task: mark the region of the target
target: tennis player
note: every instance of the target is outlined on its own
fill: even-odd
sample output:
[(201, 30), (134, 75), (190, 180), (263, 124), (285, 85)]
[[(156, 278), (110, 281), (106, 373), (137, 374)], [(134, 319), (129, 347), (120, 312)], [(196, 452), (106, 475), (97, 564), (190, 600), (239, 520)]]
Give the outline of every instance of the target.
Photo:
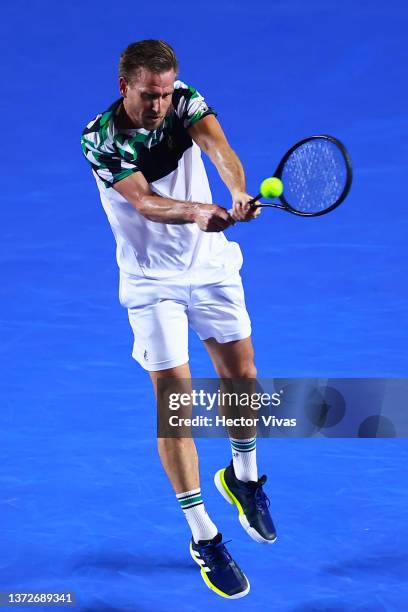
[[(121, 55), (119, 69), (120, 98), (91, 121), (83, 131), (82, 147), (96, 180), (102, 202), (117, 243), (117, 260), (120, 270), (119, 302), (127, 309), (134, 336), (133, 358), (150, 374), (155, 392), (160, 378), (190, 379), (188, 348), (188, 324), (204, 343), (219, 376), (225, 378), (255, 379), (256, 375), (249, 317), (246, 309), (240, 273), (242, 255), (238, 244), (227, 240), (223, 232), (236, 221), (251, 221), (259, 215), (249, 207), (242, 164), (230, 146), (214, 112), (197, 90), (177, 79), (178, 65), (173, 49), (161, 40), (144, 40), (129, 45)], [(248, 594), (249, 581), (226, 549), (216, 525), (206, 511), (201, 494), (196, 447), (192, 438), (158, 438), (158, 452), (192, 532), (189, 552), (200, 567), (203, 580), (216, 594), (229, 598), (238, 598)], [(214, 476), (221, 494), (237, 506), (241, 524), (256, 542), (271, 543), (277, 538), (268, 508), (269, 504), (263, 489), (266, 477), (258, 478), (255, 438), (231, 438), (232, 462)], [(232, 195), (231, 213), (213, 202), (201, 152), (208, 155)]]

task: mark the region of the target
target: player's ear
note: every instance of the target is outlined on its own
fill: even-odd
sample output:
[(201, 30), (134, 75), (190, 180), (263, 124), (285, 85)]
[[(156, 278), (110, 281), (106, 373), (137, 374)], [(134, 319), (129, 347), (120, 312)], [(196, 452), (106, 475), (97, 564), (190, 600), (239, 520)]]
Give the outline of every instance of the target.
[(120, 78), (119, 76), (119, 88), (121, 96), (125, 98), (127, 93), (128, 84), (125, 78), (121, 76)]

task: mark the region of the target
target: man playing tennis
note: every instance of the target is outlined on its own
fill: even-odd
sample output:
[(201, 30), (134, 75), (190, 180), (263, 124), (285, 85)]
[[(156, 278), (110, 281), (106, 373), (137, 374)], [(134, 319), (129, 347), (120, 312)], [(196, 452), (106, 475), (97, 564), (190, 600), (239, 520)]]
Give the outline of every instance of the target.
[[(83, 152), (90, 163), (100, 192), (101, 200), (117, 242), (117, 259), (120, 270), (120, 303), (127, 308), (134, 335), (133, 356), (150, 375), (156, 394), (159, 378), (190, 379), (188, 348), (188, 324), (192, 327), (206, 346), (218, 375), (223, 378), (255, 379), (256, 375), (249, 317), (246, 310), (240, 273), (242, 255), (237, 243), (227, 241), (223, 233), (234, 221), (250, 221), (260, 214), (249, 207), (242, 164), (230, 146), (214, 113), (197, 91), (177, 79), (177, 60), (171, 46), (159, 40), (145, 40), (129, 45), (121, 55), (119, 70), (120, 98), (88, 124), (82, 135)], [(206, 512), (201, 495), (196, 447), (192, 438), (158, 438), (159, 455), (192, 532), (190, 551), (207, 586), (223, 597), (237, 598), (248, 594), (249, 582), (227, 551), (217, 527)], [(252, 538), (268, 544), (277, 538), (262, 486), (267, 477), (258, 478), (256, 459), (256, 437), (242, 439), (231, 438), (233, 458), (229, 466), (216, 474), (216, 483), (220, 491), (238, 507), (241, 523)], [(232, 196), (232, 213), (213, 202), (200, 151), (208, 155)]]

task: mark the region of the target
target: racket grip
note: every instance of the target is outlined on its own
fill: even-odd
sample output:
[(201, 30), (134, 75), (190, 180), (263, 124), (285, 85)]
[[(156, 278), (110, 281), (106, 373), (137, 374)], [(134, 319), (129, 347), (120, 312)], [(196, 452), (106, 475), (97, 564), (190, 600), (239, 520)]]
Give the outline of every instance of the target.
[[(250, 208), (255, 209), (263, 205), (257, 205), (255, 204), (258, 200), (262, 198), (262, 194), (258, 194), (257, 196), (248, 201), (248, 204), (252, 207)], [(231, 214), (233, 209), (231, 207), (228, 211), (229, 214)]]
[[(250, 206), (252, 210), (254, 210), (260, 206), (263, 206), (254, 204), (262, 197), (262, 194), (259, 193), (257, 196), (248, 201), (248, 203)], [(231, 215), (233, 211), (233, 210), (231, 207), (227, 212)]]
[(262, 194), (259, 193), (259, 194), (248, 202), (252, 209), (254, 209), (258, 208), (259, 205), (256, 205), (255, 203), (262, 198)]
[[(253, 210), (263, 205), (261, 204), (256, 205), (255, 202), (257, 202), (262, 198), (262, 194), (261, 193), (257, 193), (259, 194), (254, 198), (248, 202), (248, 203), (252, 209)], [(232, 208), (229, 208), (227, 212), (228, 212), (229, 215), (232, 215)], [(234, 224), (234, 226), (236, 222), (235, 220)]]

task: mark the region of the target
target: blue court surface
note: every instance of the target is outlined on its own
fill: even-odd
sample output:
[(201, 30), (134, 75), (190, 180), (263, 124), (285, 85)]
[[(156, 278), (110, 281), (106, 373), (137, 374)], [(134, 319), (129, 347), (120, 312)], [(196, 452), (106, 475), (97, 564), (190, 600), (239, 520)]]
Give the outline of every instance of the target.
[[(246, 167), (249, 192), (256, 192), (261, 179), (271, 174), (283, 153), (297, 140), (316, 133), (331, 133), (346, 143), (354, 163), (354, 183), (349, 197), (337, 211), (319, 219), (301, 219), (280, 211), (264, 210), (259, 221), (230, 228), (228, 237), (239, 241), (246, 260), (242, 272), (252, 324), (258, 371), (261, 377), (290, 376), (405, 377), (408, 371), (407, 200), (405, 190), (407, 161), (406, 2), (301, 0), (176, 2), (63, 2), (14, 0), (3, 4), (2, 68), (3, 72), (2, 238), (0, 245), (4, 274), (1, 287), (0, 536), (0, 591), (75, 592), (79, 612), (163, 611), (212, 609), (269, 610), (281, 612), (383, 612), (408, 610), (407, 443), (401, 439), (260, 439), (258, 444), (259, 472), (268, 474), (267, 490), (278, 531), (277, 543), (267, 548), (248, 539), (230, 506), (220, 497), (212, 482), (214, 472), (231, 460), (228, 439), (199, 439), (203, 495), (207, 508), (252, 584), (248, 598), (228, 603), (206, 588), (188, 553), (189, 530), (157, 457), (155, 404), (148, 375), (130, 358), (132, 338), (125, 310), (119, 305), (114, 243), (92, 175), (79, 147), (80, 132), (87, 122), (117, 98), (116, 70), (119, 54), (128, 43), (145, 38), (162, 38), (174, 46), (181, 64), (180, 77), (205, 95)], [(195, 376), (215, 375), (202, 343), (192, 334), (189, 361)], [(215, 203), (229, 207), (229, 196), (213, 169), (209, 169)]]

